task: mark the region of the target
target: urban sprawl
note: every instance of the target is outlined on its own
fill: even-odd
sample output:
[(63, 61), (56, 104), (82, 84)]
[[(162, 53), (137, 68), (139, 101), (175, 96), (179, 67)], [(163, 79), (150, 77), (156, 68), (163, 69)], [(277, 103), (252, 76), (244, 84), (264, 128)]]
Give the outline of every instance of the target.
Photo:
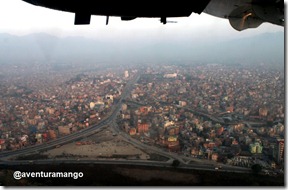
[(133, 66), (117, 66), (91, 70), (61, 69), (46, 66), (45, 69), (36, 65), (28, 67), (20, 66), (7, 67), (1, 74), (0, 93), (0, 151), (15, 150), (47, 142), (72, 133), (76, 133), (98, 123), (110, 114), (113, 107), (118, 103), (128, 81), (135, 76), (139, 77), (132, 90), (125, 100), (121, 100), (121, 108), (117, 118), (117, 125), (120, 130), (145, 144), (158, 147), (169, 152), (173, 152), (190, 157), (218, 162), (243, 167), (249, 167), (256, 163), (269, 170), (283, 171), (284, 165), (284, 105), (285, 99), (283, 71), (267, 69), (265, 67), (253, 68), (237, 66), (228, 66), (217, 64), (209, 64), (205, 65), (162, 65), (131, 67)]

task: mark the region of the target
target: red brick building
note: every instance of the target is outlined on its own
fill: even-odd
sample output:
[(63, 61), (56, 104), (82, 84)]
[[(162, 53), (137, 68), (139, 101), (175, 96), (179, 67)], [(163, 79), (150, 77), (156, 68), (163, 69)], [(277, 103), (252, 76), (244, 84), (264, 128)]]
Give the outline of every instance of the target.
[(149, 130), (149, 124), (145, 123), (141, 124), (142, 123), (138, 123), (137, 128), (138, 133), (144, 132), (148, 132)]

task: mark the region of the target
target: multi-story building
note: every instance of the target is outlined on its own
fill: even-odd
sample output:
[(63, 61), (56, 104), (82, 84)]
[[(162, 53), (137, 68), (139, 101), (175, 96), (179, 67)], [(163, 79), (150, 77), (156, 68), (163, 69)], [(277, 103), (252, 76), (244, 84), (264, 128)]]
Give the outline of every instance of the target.
[(137, 127), (138, 133), (147, 132), (149, 131), (149, 124), (145, 123), (141, 124), (143, 123), (138, 123)]
[(275, 147), (276, 149), (274, 153), (274, 157), (278, 163), (282, 163), (284, 160), (284, 139), (277, 139), (277, 143)]
[(255, 142), (255, 143), (249, 145), (250, 153), (255, 154), (261, 154), (263, 149), (263, 147), (259, 142)]

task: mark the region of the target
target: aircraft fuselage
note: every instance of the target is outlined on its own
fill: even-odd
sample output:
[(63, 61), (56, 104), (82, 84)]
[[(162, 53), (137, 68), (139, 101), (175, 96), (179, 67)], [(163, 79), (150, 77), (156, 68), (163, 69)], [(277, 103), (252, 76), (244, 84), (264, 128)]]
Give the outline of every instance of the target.
[(91, 15), (98, 15), (107, 16), (106, 24), (108, 24), (109, 16), (114, 16), (121, 17), (122, 20), (131, 20), (138, 17), (157, 18), (157, 16), (164, 25), (167, 22), (166, 17), (189, 17), (193, 12), (200, 14), (204, 12), (208, 14), (222, 18), (228, 19), (233, 28), (239, 31), (249, 28), (256, 28), (264, 22), (268, 22), (274, 24), (284, 26), (284, 0), (205, 0), (183, 1), (183, 0), (171, 3), (162, 3), (149, 0), (143, 1), (124, 1), (126, 0), (112, 2), (108, 1), (74, 0), (22, 0), (35, 5), (62, 11), (75, 13), (75, 20), (74, 24), (90, 24)]
[(69, 0), (23, 0), (23, 1), (36, 5), (58, 10), (76, 13), (79, 12), (84, 12), (92, 15), (115, 16), (123, 17), (121, 16), (132, 17), (164, 17), (162, 16), (171, 17), (180, 17), (189, 16), (193, 12), (200, 14), (208, 4), (210, 0), (204, 0), (193, 2), (186, 1), (182, 1), (175, 3), (170, 3), (166, 2), (165, 4), (158, 3), (154, 1), (149, 0), (145, 1), (124, 1), (126, 0), (118, 1), (105, 1)]

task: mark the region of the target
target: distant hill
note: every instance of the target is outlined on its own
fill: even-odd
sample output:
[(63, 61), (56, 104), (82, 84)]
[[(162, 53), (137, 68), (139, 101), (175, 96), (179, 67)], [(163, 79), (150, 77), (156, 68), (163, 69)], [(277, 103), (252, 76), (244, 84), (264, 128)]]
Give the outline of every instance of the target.
[(5, 64), (27, 62), (57, 62), (61, 63), (80, 62), (84, 63), (86, 62), (95, 63), (103, 61), (108, 62), (125, 63), (142, 61), (153, 62), (167, 62), (179, 60), (213, 63), (226, 63), (260, 64), (269, 65), (274, 64), (282, 67), (284, 64), (284, 32), (279, 32), (275, 33), (266, 33), (252, 37), (214, 43), (215, 42), (190, 42), (177, 40), (172, 42), (167, 41), (159, 42), (134, 41), (134, 43), (122, 40), (116, 42), (112, 41), (99, 41), (82, 37), (69, 37), (61, 38), (42, 33), (31, 34), (24, 36), (16, 36), (4, 33), (0, 34), (0, 64)]
[(217, 43), (209, 42), (198, 43), (190, 42), (189, 43), (185, 42), (184, 45), (180, 43), (173, 43), (165, 42), (157, 44), (153, 46), (147, 46), (147, 52), (149, 48), (149, 50), (151, 55), (155, 55), (155, 52), (159, 53), (159, 57), (161, 56), (170, 59), (176, 58), (184, 60), (192, 60), (201, 62), (214, 63), (235, 64), (239, 63), (244, 64), (276, 64), (284, 67), (284, 33), (280, 32), (276, 33), (266, 33), (252, 37), (233, 40), (218, 42)]

